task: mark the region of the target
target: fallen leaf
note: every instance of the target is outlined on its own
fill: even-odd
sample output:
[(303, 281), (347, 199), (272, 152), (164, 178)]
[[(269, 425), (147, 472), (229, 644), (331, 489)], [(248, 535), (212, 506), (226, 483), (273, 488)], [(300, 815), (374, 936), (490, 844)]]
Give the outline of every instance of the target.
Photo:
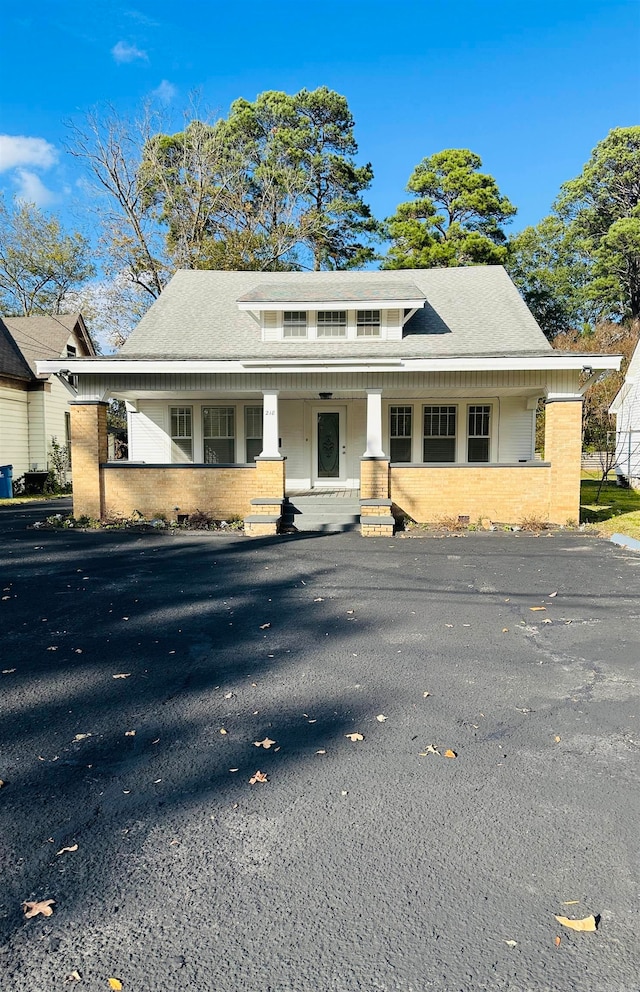
[(552, 619), (548, 618), (544, 618), (542, 622), (544, 623), (542, 624), (551, 624), (553, 623)]
[(349, 739), (353, 742), (361, 741), (364, 740), (364, 736), (362, 734), (355, 732), (357, 733), (346, 734), (345, 737)]
[(546, 611), (546, 607), (544, 606), (537, 606), (533, 607), (528, 608), (533, 612), (540, 611)]
[(322, 749), (315, 751), (316, 754), (322, 755), (326, 754), (326, 750)]
[(354, 612), (354, 610), (348, 610), (347, 613), (347, 615), (352, 615)]
[(575, 931), (586, 932), (594, 932), (597, 928), (595, 917), (593, 914), (579, 920), (572, 920), (567, 918), (567, 917), (555, 915), (555, 919), (564, 926)]
[(554, 739), (555, 743), (559, 743), (561, 741), (561, 737), (558, 735), (556, 735)]
[(455, 758), (457, 757), (457, 753), (450, 749), (446, 749), (443, 755), (447, 758)]
[(272, 740), (265, 736), (265, 739), (261, 741), (254, 741), (254, 746), (258, 747), (262, 747), (266, 750), (270, 749), (276, 742), (275, 740)]
[(564, 901), (562, 904), (566, 906), (579, 904), (579, 900), (573, 900), (569, 901)]
[(74, 738), (75, 741), (81, 741), (88, 738), (92, 736), (90, 733), (83, 733), (79, 734), (76, 734)]
[(449, 628), (453, 628), (454, 625), (452, 624), (447, 623), (447, 624), (444, 625)]
[(132, 730), (125, 732), (125, 736), (127, 736), (131, 737), (136, 735), (136, 731), (135, 730)]
[(65, 847), (56, 852), (56, 856), (61, 855), (66, 852), (74, 852), (78, 850), (78, 845), (77, 843), (71, 846)]
[(262, 783), (268, 782), (268, 776), (260, 771), (259, 770), (249, 779), (249, 784), (253, 785), (259, 782)]
[(233, 692), (228, 692), (224, 694), (224, 698), (227, 699), (231, 699), (233, 696)]
[(423, 698), (426, 698), (430, 696), (432, 694), (428, 691), (424, 691), (423, 694)]
[(272, 623), (266, 623), (262, 625), (261, 624), (259, 629), (263, 630), (266, 629), (270, 628), (271, 624)]
[(113, 680), (114, 679), (124, 679), (130, 677), (131, 673), (121, 673), (112, 675)]
[(557, 589), (556, 591), (552, 592), (553, 593), (548, 594), (548, 598), (553, 598), (557, 597), (558, 593)]
[(154, 740), (151, 743), (154, 745), (160, 742), (160, 738), (158, 738)]
[(511, 948), (515, 948), (517, 946), (517, 942), (514, 940), (504, 940), (504, 942), (507, 946)]
[(16, 672), (16, 668), (10, 668), (12, 669), (8, 669), (2, 670), (2, 674), (9, 674), (14, 673)]
[(23, 909), (25, 913), (25, 918), (32, 918), (40, 914), (46, 917), (50, 917), (53, 913), (53, 909), (51, 907), (56, 901), (52, 899), (42, 901), (30, 902), (25, 901), (23, 904)]
[(228, 733), (226, 729), (224, 728), (220, 728), (219, 733), (222, 735), (227, 735)]
[(315, 602), (320, 602), (324, 601), (322, 597), (318, 597), (313, 600)]
[(381, 723), (386, 721), (387, 717), (382, 714), (380, 714), (376, 716), (376, 720)]
[(240, 769), (236, 768), (230, 768), (229, 771), (230, 773), (234, 773), (238, 771)]
[(120, 992), (123, 988), (122, 982), (118, 978), (109, 977), (108, 981), (110, 988), (116, 992)]
[(348, 795), (348, 794), (347, 790), (341, 790), (341, 795), (344, 796)]
[(65, 983), (76, 981), (78, 982), (82, 980), (81, 975), (75, 970), (65, 977)]
[(420, 752), (420, 756), (425, 756), (429, 754), (433, 754), (440, 755), (440, 753), (435, 745), (429, 744), (423, 752)]
[(561, 942), (561, 938), (560, 936), (556, 936), (554, 940), (554, 943), (556, 947), (559, 947)]
[(2, 788), (5, 784), (4, 780), (0, 779), (0, 788)]
[(502, 628), (502, 632), (508, 632), (508, 628)]

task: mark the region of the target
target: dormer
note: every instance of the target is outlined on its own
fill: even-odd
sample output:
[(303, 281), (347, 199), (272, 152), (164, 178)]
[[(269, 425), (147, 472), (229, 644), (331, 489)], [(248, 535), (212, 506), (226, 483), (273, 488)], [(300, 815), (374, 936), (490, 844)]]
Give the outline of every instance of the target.
[(236, 300), (239, 310), (249, 312), (261, 328), (262, 340), (266, 342), (318, 340), (384, 341), (401, 340), (404, 326), (417, 310), (425, 305), (426, 297), (414, 284), (407, 282), (388, 282), (366, 286), (336, 280), (322, 284), (307, 282), (297, 282), (260, 285)]

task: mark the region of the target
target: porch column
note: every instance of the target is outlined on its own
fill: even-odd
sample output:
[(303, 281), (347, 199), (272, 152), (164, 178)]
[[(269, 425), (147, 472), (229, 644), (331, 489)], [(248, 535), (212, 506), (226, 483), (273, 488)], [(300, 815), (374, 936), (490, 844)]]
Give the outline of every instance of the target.
[(263, 391), (263, 449), (260, 455), (261, 458), (280, 458), (279, 439), (278, 390), (267, 389)]
[(366, 458), (385, 458), (386, 456), (382, 447), (382, 389), (367, 389), (367, 448), (363, 455)]
[(554, 523), (565, 524), (571, 521), (577, 523), (579, 519), (581, 462), (582, 418), (582, 396), (567, 395), (558, 397), (552, 396), (547, 397), (545, 409), (545, 435), (544, 456), (546, 461), (550, 463), (550, 497), (549, 520)]
[(104, 511), (104, 491), (101, 465), (108, 460), (107, 427), (106, 415), (107, 409), (107, 402), (96, 401), (78, 401), (70, 404), (73, 489), (73, 512), (75, 517), (86, 516), (97, 519), (102, 518)]

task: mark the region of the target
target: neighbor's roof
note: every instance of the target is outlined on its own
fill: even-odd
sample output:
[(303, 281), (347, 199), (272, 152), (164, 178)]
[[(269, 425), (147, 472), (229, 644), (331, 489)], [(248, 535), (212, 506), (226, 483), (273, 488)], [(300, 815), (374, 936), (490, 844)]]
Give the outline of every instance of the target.
[(33, 379), (34, 375), (19, 349), (14, 339), (3, 320), (0, 317), (0, 374), (12, 378), (18, 378), (22, 380), (29, 381)]
[[(123, 357), (153, 358), (157, 357), (226, 359), (267, 358), (415, 357), (419, 358), (475, 355), (539, 354), (554, 351), (502, 266), (468, 267), (403, 271), (407, 281), (399, 281), (397, 271), (325, 272), (313, 273), (179, 270), (140, 322), (120, 352)], [(239, 310), (237, 301), (251, 293), (280, 292), (290, 294), (297, 284), (307, 293), (311, 285), (326, 299), (333, 299), (338, 291), (345, 303), (376, 291), (386, 296), (400, 286), (426, 298), (426, 302), (405, 325), (402, 341), (343, 340), (329, 339), (262, 342), (260, 328), (250, 313)]]
[[(80, 322), (79, 335), (84, 338), (86, 333), (80, 313), (52, 316), (43, 315), (23, 317), (4, 317), (3, 320), (33, 376), (37, 376), (36, 361), (61, 357), (70, 336)], [(93, 354), (93, 348), (89, 353)]]

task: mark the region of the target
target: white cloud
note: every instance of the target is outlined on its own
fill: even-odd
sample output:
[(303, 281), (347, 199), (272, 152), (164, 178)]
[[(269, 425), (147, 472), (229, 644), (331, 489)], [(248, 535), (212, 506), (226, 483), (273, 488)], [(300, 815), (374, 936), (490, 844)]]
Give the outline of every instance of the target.
[(16, 195), (16, 199), (29, 203), (33, 203), (39, 207), (45, 206), (55, 201), (56, 197), (54, 193), (46, 187), (35, 173), (25, 169), (19, 168), (16, 172), (14, 179), (17, 188)]
[(56, 148), (44, 139), (23, 136), (0, 134), (0, 172), (20, 167), (28, 166), (44, 168), (48, 168), (56, 162), (58, 157)]
[(167, 80), (163, 79), (158, 87), (152, 91), (151, 95), (159, 100), (162, 104), (169, 105), (175, 97), (177, 93), (177, 88)]
[(148, 57), (147, 53), (136, 46), (132, 44), (130, 45), (123, 41), (119, 41), (111, 50), (111, 54), (117, 63), (129, 63), (138, 59), (147, 61)]

